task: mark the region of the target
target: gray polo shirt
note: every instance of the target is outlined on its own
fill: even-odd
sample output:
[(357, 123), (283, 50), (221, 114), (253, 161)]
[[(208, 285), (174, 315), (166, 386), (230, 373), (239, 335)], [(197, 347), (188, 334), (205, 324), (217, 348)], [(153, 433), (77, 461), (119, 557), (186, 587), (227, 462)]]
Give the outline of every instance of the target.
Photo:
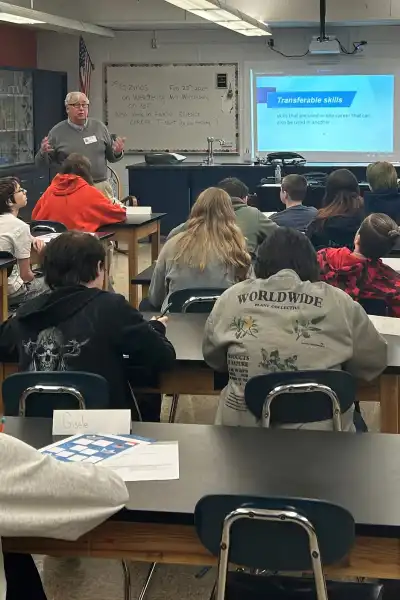
[(78, 153), (85, 156), (90, 160), (92, 167), (92, 175), (95, 182), (103, 181), (108, 178), (107, 171), (107, 162), (114, 163), (118, 161), (123, 157), (123, 153), (116, 155), (113, 150), (111, 136), (105, 124), (98, 120), (93, 118), (88, 118), (87, 123), (82, 127), (75, 126), (67, 120), (60, 122), (52, 128), (48, 135), (50, 146), (55, 150), (51, 153), (43, 153), (39, 150), (35, 158), (35, 163), (37, 167), (46, 166), (52, 166), (59, 167), (68, 155), (72, 153)]

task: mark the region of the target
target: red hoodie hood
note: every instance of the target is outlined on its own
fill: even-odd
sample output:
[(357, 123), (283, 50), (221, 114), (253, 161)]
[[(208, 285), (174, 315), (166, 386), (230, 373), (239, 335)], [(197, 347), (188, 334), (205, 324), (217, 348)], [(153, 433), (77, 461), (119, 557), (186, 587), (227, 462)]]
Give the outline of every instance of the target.
[(400, 275), (380, 260), (375, 260), (357, 257), (347, 248), (326, 248), (317, 252), (317, 257), (320, 268), (321, 280), (343, 290), (356, 300), (360, 298), (383, 298), (390, 302), (400, 302)]
[(317, 253), (318, 261), (321, 268), (328, 266), (329, 269), (337, 273), (347, 273), (357, 275), (364, 271), (368, 263), (373, 262), (368, 259), (361, 258), (354, 255), (346, 246), (342, 248), (328, 248), (321, 250)]
[(89, 185), (83, 178), (77, 175), (71, 174), (57, 174), (52, 181), (50, 188), (51, 192), (56, 196), (62, 196), (69, 195), (84, 187)]

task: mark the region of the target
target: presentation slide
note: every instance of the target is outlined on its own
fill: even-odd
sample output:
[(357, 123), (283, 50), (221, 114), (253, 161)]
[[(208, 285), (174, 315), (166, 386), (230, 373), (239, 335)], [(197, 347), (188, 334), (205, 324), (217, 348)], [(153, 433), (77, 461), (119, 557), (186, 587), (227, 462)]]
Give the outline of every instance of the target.
[(283, 151), (345, 153), (391, 153), (394, 149), (394, 100), (395, 76), (390, 74), (352, 75), (271, 76), (257, 74), (254, 79), (255, 87), (254, 93), (256, 122), (253, 126), (255, 152)]

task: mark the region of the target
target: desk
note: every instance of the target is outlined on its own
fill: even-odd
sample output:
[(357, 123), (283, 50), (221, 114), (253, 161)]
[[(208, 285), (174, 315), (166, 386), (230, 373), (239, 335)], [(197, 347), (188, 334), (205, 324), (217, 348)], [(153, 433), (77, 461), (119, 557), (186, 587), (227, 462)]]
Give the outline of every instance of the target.
[(149, 289), (154, 269), (155, 264), (153, 264), (140, 273), (132, 279), (131, 284), (133, 286), (141, 286), (142, 294), (142, 299), (147, 298), (149, 293)]
[(393, 258), (389, 256), (390, 257), (386, 257), (382, 258), (382, 262), (386, 265), (390, 267), (394, 270), (400, 273), (400, 258), (398, 257)]
[[(103, 287), (104, 290), (109, 290), (109, 283), (110, 261), (110, 253), (108, 250), (108, 246), (109, 245), (105, 244), (105, 262), (104, 269), (105, 273)], [(110, 239), (115, 234), (111, 231), (102, 231), (94, 233), (102, 243)], [(31, 264), (36, 264), (40, 265), (40, 256), (32, 246), (31, 255)], [(32, 235), (38, 238), (47, 235), (41, 232), (37, 232)]]
[[(177, 360), (173, 369), (161, 375), (159, 380), (154, 387), (140, 388), (134, 387), (135, 392), (152, 392), (172, 394), (218, 395), (227, 382), (227, 374), (216, 373), (205, 363), (202, 352), (202, 342), (204, 326), (207, 314), (170, 314), (167, 330), (167, 336), (175, 348)], [(371, 320), (377, 328), (388, 341), (388, 349), (389, 367), (379, 378), (371, 382), (359, 382), (357, 397), (359, 401), (379, 402), (381, 410), (381, 433), (400, 433), (400, 319), (370, 316)], [(2, 382), (9, 375), (17, 371), (17, 365), (13, 363), (0, 363), (0, 391)], [(147, 320), (153, 315), (149, 313), (144, 315)], [(0, 410), (2, 406), (2, 398), (0, 393)]]
[[(168, 165), (147, 165), (143, 163), (128, 165), (129, 189), (129, 194), (137, 197), (141, 205), (149, 205), (156, 212), (168, 212), (162, 223), (162, 234), (167, 234), (176, 226), (187, 220), (190, 210), (199, 194), (205, 189), (211, 186), (215, 186), (222, 180), (228, 177), (237, 177), (249, 187), (251, 193), (254, 193), (261, 180), (265, 178), (274, 177), (275, 165), (255, 165), (236, 162), (223, 163), (227, 160), (232, 161), (233, 157), (215, 155), (215, 165), (210, 166), (188, 160), (183, 163)], [(313, 163), (309, 162), (304, 165), (284, 165), (283, 170), (283, 176), (292, 173), (305, 174), (311, 172), (320, 172), (329, 173), (338, 168), (345, 167), (351, 170), (359, 181), (365, 181), (367, 163)], [(265, 204), (261, 201), (259, 208), (263, 211), (282, 210), (284, 206), (280, 203), (278, 190), (271, 189), (264, 192), (266, 197)]]
[(8, 317), (8, 274), (7, 270), (11, 267), (16, 263), (16, 258), (0, 258), (0, 323), (4, 322)]
[(132, 214), (128, 215), (125, 221), (101, 228), (101, 231), (113, 231), (112, 239), (121, 242), (127, 243), (128, 247), (128, 266), (129, 288), (129, 303), (137, 309), (139, 303), (137, 286), (132, 286), (131, 282), (138, 273), (138, 263), (139, 241), (144, 238), (151, 237), (151, 259), (152, 263), (157, 260), (160, 249), (160, 221), (166, 213), (154, 213), (149, 215)]
[[(340, 577), (355, 576), (382, 578), (400, 578), (400, 556), (399, 547), (400, 527), (400, 465), (397, 458), (400, 454), (400, 437), (379, 434), (359, 435), (344, 433), (223, 427), (200, 425), (155, 424), (135, 423), (132, 433), (161, 440), (179, 440), (180, 479), (173, 481), (128, 483), (129, 499), (126, 509), (76, 542), (33, 538), (3, 539), (3, 549), (7, 551), (62, 556), (86, 556), (184, 564), (212, 565), (217, 561), (201, 546), (194, 529), (193, 515), (196, 502), (206, 494), (221, 493), (309, 497), (327, 500), (345, 507), (352, 513), (356, 523), (356, 543), (349, 557), (342, 563), (329, 568), (329, 574)], [(41, 447), (51, 442), (51, 420), (8, 418), (5, 431), (35, 446)]]

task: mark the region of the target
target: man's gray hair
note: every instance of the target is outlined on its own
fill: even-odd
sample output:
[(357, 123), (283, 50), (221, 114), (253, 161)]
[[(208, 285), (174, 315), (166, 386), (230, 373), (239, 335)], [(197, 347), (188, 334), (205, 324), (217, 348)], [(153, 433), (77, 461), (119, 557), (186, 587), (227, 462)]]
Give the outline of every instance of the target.
[(82, 96), (86, 103), (89, 104), (89, 100), (85, 94), (81, 92), (77, 91), (73, 91), (68, 93), (65, 99), (65, 106), (67, 106), (71, 104), (74, 104), (80, 101)]

